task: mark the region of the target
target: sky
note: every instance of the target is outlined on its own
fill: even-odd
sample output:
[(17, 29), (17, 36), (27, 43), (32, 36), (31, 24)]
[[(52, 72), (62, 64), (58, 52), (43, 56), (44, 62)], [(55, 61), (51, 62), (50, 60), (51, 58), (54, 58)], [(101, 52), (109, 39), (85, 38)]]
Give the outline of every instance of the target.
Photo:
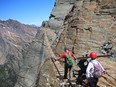
[(0, 20), (6, 20), (11, 19), (16, 20), (24, 24), (34, 24), (38, 26), (41, 26), (42, 21), (45, 21), (49, 19), (50, 13), (51, 13), (54, 6), (54, 4), (56, 0), (0, 0)]

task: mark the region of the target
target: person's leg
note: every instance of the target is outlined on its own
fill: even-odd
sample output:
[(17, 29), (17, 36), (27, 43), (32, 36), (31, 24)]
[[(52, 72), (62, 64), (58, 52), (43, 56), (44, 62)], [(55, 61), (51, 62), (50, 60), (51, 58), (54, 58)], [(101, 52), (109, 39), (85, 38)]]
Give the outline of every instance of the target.
[(66, 63), (64, 66), (64, 79), (67, 79), (68, 67), (68, 65)]
[(72, 73), (71, 72), (72, 66), (68, 66), (69, 74), (69, 78), (71, 78)]
[(94, 77), (95, 86), (97, 87), (98, 79), (97, 77)]
[(89, 86), (92, 87), (96, 87), (95, 82), (95, 78), (91, 77), (93, 78), (89, 78)]
[(82, 71), (81, 70), (78, 72), (78, 76), (76, 80), (76, 84), (80, 84), (81, 79), (80, 81), (82, 75)]

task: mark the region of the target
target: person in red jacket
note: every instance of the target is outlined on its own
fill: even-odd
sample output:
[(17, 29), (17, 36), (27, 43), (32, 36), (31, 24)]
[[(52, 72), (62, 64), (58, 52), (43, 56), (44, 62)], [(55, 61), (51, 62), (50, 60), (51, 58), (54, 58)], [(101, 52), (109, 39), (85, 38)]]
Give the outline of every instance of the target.
[(75, 60), (75, 57), (73, 53), (74, 52), (72, 52), (68, 50), (70, 49), (66, 48), (64, 49), (65, 53), (61, 54), (58, 58), (55, 59), (58, 60), (63, 58), (64, 60), (64, 79), (67, 79), (67, 75), (68, 71), (68, 69), (70, 73), (72, 66), (73, 65), (69, 65), (67, 62), (67, 54), (70, 54)]

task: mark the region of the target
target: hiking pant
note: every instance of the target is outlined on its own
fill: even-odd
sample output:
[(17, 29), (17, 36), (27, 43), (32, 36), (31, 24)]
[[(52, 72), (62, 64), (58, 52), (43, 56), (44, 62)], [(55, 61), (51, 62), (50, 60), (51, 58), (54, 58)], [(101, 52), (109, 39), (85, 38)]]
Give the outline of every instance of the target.
[(81, 70), (78, 72), (78, 76), (76, 80), (76, 84), (82, 84), (83, 80), (87, 79), (86, 78), (85, 73), (87, 71)]
[(68, 70), (69, 71), (71, 71), (72, 66), (70, 66), (66, 63), (65, 62), (64, 69), (64, 79), (68, 78), (67, 77)]
[(97, 87), (98, 78), (96, 77), (92, 77), (90, 78), (89, 79), (89, 86), (92, 87)]

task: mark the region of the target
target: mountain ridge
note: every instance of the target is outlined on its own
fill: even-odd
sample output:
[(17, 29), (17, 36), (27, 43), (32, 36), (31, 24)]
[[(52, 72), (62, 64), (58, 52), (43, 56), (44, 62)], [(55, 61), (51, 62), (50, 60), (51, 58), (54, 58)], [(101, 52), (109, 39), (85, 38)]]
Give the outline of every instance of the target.
[(14, 86), (17, 81), (17, 76), (19, 72), (20, 67), (22, 66), (22, 62), (21, 62), (23, 58), (22, 51), (27, 44), (28, 47), (29, 43), (31, 43), (33, 38), (35, 37), (36, 33), (39, 28), (38, 27), (34, 27), (27, 25), (21, 24), (20, 22), (10, 19), (6, 21), (1, 21), (0, 19), (0, 82), (2, 87), (14, 87)]

